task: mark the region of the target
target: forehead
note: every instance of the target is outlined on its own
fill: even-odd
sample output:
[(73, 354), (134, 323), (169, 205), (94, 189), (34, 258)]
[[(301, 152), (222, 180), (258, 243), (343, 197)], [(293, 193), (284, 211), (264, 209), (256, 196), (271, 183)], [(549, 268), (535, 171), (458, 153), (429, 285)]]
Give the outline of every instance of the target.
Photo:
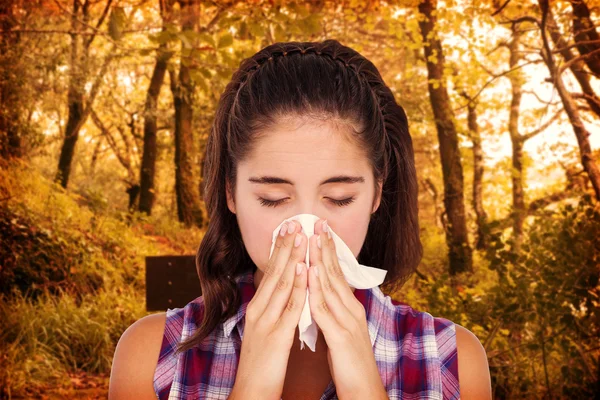
[(326, 120), (287, 118), (289, 119), (279, 119), (276, 124), (259, 133), (250, 155), (242, 164), (250, 170), (264, 170), (283, 169), (301, 166), (306, 167), (312, 166), (329, 169), (333, 168), (362, 171), (369, 166), (364, 149), (356, 140), (353, 126), (338, 119), (333, 118)]

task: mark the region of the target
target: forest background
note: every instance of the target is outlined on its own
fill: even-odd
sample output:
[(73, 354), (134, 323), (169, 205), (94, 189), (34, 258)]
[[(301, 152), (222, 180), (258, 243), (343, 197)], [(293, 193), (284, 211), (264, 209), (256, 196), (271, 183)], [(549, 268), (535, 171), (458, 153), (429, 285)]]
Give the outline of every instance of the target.
[(488, 0), (341, 1), (55, 0), (3, 0), (0, 9), (0, 397), (105, 397), (113, 353), (120, 335), (132, 322), (146, 315), (144, 261), (147, 255), (194, 255), (208, 223), (201, 193), (201, 172), (204, 147), (219, 97), (240, 61), (273, 42), (336, 39), (372, 60), (408, 115), (418, 171), (420, 220), (425, 255), (416, 273), (402, 287), (387, 294), (416, 308), (461, 324), (478, 336), (487, 352), (495, 398), (591, 398), (600, 391), (600, 314), (599, 310), (600, 232), (600, 70), (599, 3), (593, 0), (547, 1)]

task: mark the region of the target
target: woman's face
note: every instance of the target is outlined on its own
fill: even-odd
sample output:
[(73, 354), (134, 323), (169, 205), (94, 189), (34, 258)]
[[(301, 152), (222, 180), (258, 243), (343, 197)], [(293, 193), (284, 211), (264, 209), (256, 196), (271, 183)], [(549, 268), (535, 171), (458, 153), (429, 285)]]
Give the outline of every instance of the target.
[[(228, 207), (236, 216), (246, 250), (258, 269), (255, 275), (255, 286), (258, 287), (269, 259), (273, 230), (285, 219), (300, 213), (314, 214), (322, 219), (327, 219), (328, 224), (353, 252), (354, 256), (358, 257), (366, 236), (371, 214), (379, 207), (382, 185), (378, 186), (377, 200), (374, 206), (374, 178), (366, 156), (337, 129), (335, 123), (310, 120), (303, 124), (299, 119), (279, 123), (259, 139), (254, 150), (244, 162), (238, 164), (237, 178), (234, 204), (228, 191)], [(332, 177), (360, 177), (358, 182), (337, 182), (323, 183)], [(347, 125), (338, 125), (340, 129), (352, 129)], [(277, 202), (270, 205), (262, 204), (261, 199), (265, 202)], [(334, 200), (343, 202), (337, 205)]]

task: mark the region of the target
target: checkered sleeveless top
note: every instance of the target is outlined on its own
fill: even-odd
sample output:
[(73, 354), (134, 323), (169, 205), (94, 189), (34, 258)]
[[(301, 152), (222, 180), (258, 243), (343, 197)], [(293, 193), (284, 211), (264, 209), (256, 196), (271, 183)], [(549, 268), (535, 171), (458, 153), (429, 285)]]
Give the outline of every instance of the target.
[[(390, 399), (460, 399), (455, 325), (452, 321), (415, 310), (407, 304), (398, 302), (383, 294), (378, 286), (370, 289), (355, 289), (354, 294), (365, 308), (369, 333), (377, 366), (384, 386)], [(193, 335), (203, 317), (204, 304), (202, 295), (181, 308), (167, 309), (162, 345), (153, 381), (157, 398), (162, 400), (195, 399), (227, 399), (234, 385), (243, 337), (246, 307), (256, 292), (253, 271), (248, 271), (236, 277), (237, 286), (241, 294), (242, 303), (237, 313), (221, 324), (197, 346), (175, 356), (174, 352), (177, 343)], [(319, 400), (338, 399), (332, 380)]]

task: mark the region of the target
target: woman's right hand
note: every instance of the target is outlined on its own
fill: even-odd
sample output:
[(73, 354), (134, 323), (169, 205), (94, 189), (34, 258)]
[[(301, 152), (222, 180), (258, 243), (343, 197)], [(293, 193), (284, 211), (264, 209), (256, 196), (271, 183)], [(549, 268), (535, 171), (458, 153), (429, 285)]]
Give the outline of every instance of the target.
[[(256, 399), (279, 400), (282, 394), (290, 352), (293, 344), (297, 327), (307, 294), (307, 268), (304, 262), (306, 255), (308, 241), (298, 222), (289, 221), (281, 227), (283, 228), (287, 225), (292, 229), (284, 235), (278, 234), (273, 251), (255, 294), (247, 306), (244, 331), (236, 380), (229, 399)], [(298, 262), (301, 266), (300, 275), (296, 274)], [(301, 238), (299, 245), (295, 246), (295, 238)]]

